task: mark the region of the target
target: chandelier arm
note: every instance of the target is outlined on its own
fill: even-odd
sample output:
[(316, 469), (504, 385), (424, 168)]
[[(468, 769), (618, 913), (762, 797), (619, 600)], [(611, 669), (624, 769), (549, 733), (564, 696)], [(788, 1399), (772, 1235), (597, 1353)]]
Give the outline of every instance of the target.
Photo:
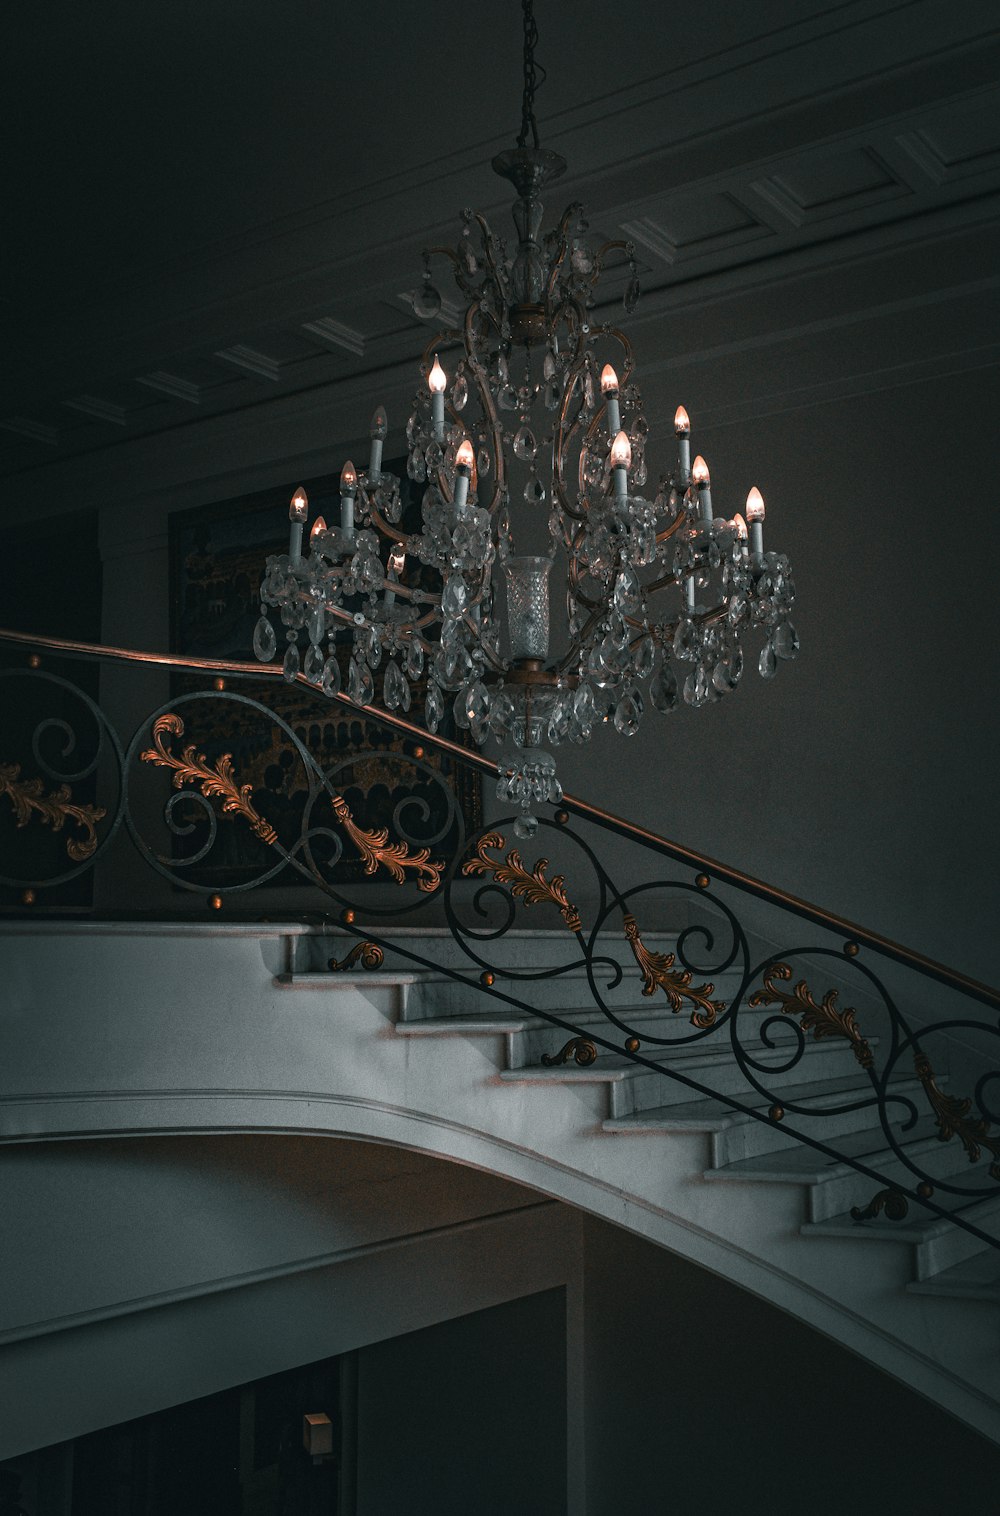
[(596, 283), (603, 272), (605, 256), (616, 250), (622, 250), (628, 257), (633, 256), (634, 252), (630, 253), (632, 244), (623, 239), (613, 239), (603, 244), (594, 257), (594, 273), (592, 283)]
[[(657, 544), (669, 540), (687, 520), (687, 509), (680, 510), (672, 523), (655, 535)], [(662, 583), (671, 582), (668, 580), (657, 582), (656, 588)]]
[(489, 430), (492, 435), (492, 444), (495, 461), (495, 475), (492, 498), (489, 505), (484, 507), (492, 517), (499, 507), (506, 490), (506, 465), (503, 448), (502, 426), (492, 398), (485, 369), (477, 355), (473, 325), (477, 311), (481, 310), (487, 318), (497, 324), (492, 314), (481, 301), (471, 303), (465, 314), (464, 327), (464, 346), (466, 357), (474, 376), (479, 394), (480, 404)]
[(558, 498), (561, 509), (574, 520), (582, 523), (587, 520), (587, 511), (575, 508), (570, 502), (565, 483), (565, 463), (566, 453), (580, 424), (579, 412), (567, 428), (567, 415), (579, 381), (581, 371), (586, 368), (586, 352), (582, 350), (582, 335), (578, 343), (576, 355), (567, 373), (563, 398), (554, 432), (554, 491)]
[(545, 304), (548, 309), (557, 284), (559, 272), (565, 260), (569, 244), (569, 226), (572, 219), (582, 211), (582, 204), (574, 201), (566, 208), (553, 236), (553, 244), (556, 250), (551, 267), (545, 295)]
[(483, 245), (483, 253), (490, 275), (496, 287), (498, 295), (503, 302), (507, 299), (507, 288), (504, 275), (496, 261), (493, 233), (484, 215), (480, 212), (475, 212), (474, 217), (480, 229)]
[(452, 265), (452, 275), (456, 284), (467, 298), (474, 298), (476, 293), (474, 286), (469, 281), (459, 255), (454, 248), (443, 245), (436, 245), (423, 250), (423, 255), (426, 265), (433, 256), (439, 255), (448, 258)]

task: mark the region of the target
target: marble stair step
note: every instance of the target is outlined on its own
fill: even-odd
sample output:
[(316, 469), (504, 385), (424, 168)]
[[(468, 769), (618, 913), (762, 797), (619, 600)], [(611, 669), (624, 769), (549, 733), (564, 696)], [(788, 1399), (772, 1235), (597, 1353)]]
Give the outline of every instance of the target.
[[(913, 1246), (915, 1279), (911, 1288), (940, 1276), (957, 1265), (985, 1253), (1000, 1255), (1000, 1250), (989, 1247), (980, 1238), (956, 1225), (949, 1219), (924, 1210), (917, 1201), (910, 1199), (908, 1217), (896, 1222), (886, 1219), (884, 1212), (873, 1221), (855, 1222), (848, 1211), (821, 1221), (807, 1221), (799, 1228), (803, 1235), (820, 1238), (837, 1237), (859, 1242), (890, 1242)], [(933, 1198), (943, 1208), (961, 1215), (1000, 1242), (1000, 1193), (974, 1201), (938, 1189)], [(957, 1183), (968, 1183), (970, 1170), (966, 1167), (950, 1176)]]
[(927, 1278), (912, 1282), (906, 1287), (911, 1293), (981, 1301), (1000, 1306), (1000, 1248), (985, 1248), (981, 1251)]
[[(712, 1164), (717, 1167), (798, 1146), (800, 1141), (779, 1124), (759, 1121), (744, 1112), (735, 1111), (722, 1100), (703, 1098), (647, 1110), (605, 1122), (602, 1130), (617, 1135), (669, 1134), (701, 1131), (711, 1136)], [(818, 1124), (789, 1110), (788, 1119), (810, 1132), (814, 1126), (818, 1137), (838, 1137), (870, 1125), (874, 1108), (869, 1106), (841, 1112), (836, 1108), (872, 1098), (871, 1084), (861, 1070), (842, 1077), (785, 1087), (780, 1094), (785, 1105), (800, 1104), (821, 1119)], [(918, 1103), (923, 1089), (913, 1076), (902, 1076), (889, 1084), (890, 1092), (913, 1099)], [(743, 1102), (765, 1114), (772, 1103), (751, 1090)]]
[[(608, 1087), (608, 1118), (620, 1118), (638, 1112), (692, 1101), (700, 1093), (670, 1076), (671, 1069), (687, 1075), (713, 1091), (743, 1099), (748, 1095), (746, 1081), (727, 1044), (709, 1052), (704, 1041), (663, 1054), (650, 1054), (663, 1071), (655, 1070), (617, 1055), (601, 1054), (595, 1064), (580, 1069), (573, 1062), (553, 1067), (533, 1064), (504, 1071), (500, 1077), (506, 1082), (548, 1085), (579, 1082), (602, 1083)], [(801, 1086), (808, 1071), (818, 1081), (844, 1076), (858, 1068), (849, 1047), (830, 1042), (810, 1043), (804, 1057), (793, 1071), (776, 1072), (770, 1076), (776, 1092), (787, 1086)], [(552, 1052), (562, 1045), (550, 1028)]]
[[(725, 1165), (706, 1173), (707, 1180), (806, 1186), (809, 1221), (829, 1219), (866, 1201), (875, 1183), (846, 1163), (804, 1144)], [(897, 1184), (910, 1190), (917, 1180), (912, 1171), (889, 1146), (881, 1126), (869, 1126), (836, 1138), (834, 1145), (842, 1156), (864, 1162), (883, 1178), (887, 1188)], [(931, 1178), (945, 1176), (954, 1168), (954, 1153), (946, 1151), (940, 1141), (931, 1115), (907, 1133), (897, 1135), (902, 1151)], [(817, 1140), (824, 1140), (824, 1132), (816, 1130)]]

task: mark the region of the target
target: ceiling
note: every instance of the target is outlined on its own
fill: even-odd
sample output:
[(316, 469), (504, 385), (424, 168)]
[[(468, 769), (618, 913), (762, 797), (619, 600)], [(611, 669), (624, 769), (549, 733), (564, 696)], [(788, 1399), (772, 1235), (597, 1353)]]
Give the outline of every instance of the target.
[[(10, 511), (29, 483), (66, 494), (71, 481), (123, 480), (143, 469), (150, 439), (224, 438), (231, 416), (283, 419), (304, 406), (347, 407), (397, 386), (430, 334), (409, 307), (426, 243), (457, 237), (459, 208), (472, 203), (503, 223), (508, 190), (487, 165), (515, 136), (520, 113), (520, 5), (385, 1), (379, 8), (293, 0), (162, 0), (156, 7), (123, 0), (17, 7), (0, 66), (10, 142), (3, 170), (0, 415), (0, 470)], [(845, 0), (704, 1), (690, 10), (644, 0), (537, 0), (538, 56), (550, 75), (536, 98), (542, 141), (570, 160), (567, 178), (549, 192), (551, 212), (582, 198), (595, 230), (635, 241), (645, 296), (634, 319), (645, 353), (678, 352), (692, 371), (719, 351), (767, 353), (782, 334), (781, 376), (770, 379), (773, 405), (816, 384), (814, 364), (796, 369), (796, 341), (828, 343), (830, 384), (904, 365), (996, 362), (984, 313), (998, 293), (996, 225), (1000, 203), (1000, 37), (995, 0)], [(862, 360), (851, 329), (876, 313), (886, 350)], [(724, 394), (715, 401), (723, 420), (763, 401), (756, 395)], [(924, 313), (918, 351), (897, 318), (916, 303)]]

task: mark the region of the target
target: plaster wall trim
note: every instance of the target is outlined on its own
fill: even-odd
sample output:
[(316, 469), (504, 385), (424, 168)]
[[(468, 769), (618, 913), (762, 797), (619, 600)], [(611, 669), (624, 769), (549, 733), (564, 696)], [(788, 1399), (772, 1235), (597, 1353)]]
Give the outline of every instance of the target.
[(359, 1245), (300, 1258), (250, 1271), (223, 1276), (62, 1316), (27, 1323), (0, 1331), (0, 1346), (88, 1326), (112, 1319), (170, 1306), (188, 1300), (246, 1288), (271, 1280), (334, 1267), (368, 1257), (407, 1248), (425, 1241), (458, 1236), (478, 1229), (489, 1228), (523, 1212), (555, 1208), (556, 1203), (553, 1199), (541, 1199), (464, 1220)]

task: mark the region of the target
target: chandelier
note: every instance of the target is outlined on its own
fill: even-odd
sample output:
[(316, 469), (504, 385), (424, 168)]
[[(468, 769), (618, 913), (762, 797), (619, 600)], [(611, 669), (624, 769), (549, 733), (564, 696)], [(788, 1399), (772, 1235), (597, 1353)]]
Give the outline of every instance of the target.
[(314, 520), (304, 549), (309, 500), (301, 487), (291, 496), (289, 553), (268, 557), (253, 648), (262, 661), (273, 659), (278, 645), (267, 607), (277, 608), (286, 633), (283, 671), (289, 682), (301, 675), (331, 697), (342, 688), (338, 646), (350, 641), (346, 694), (361, 707), (381, 698), (389, 710), (410, 710), (414, 685), (425, 680), (424, 719), (435, 733), (449, 710), (477, 744), (499, 740), (498, 797), (520, 809), (515, 829), (524, 838), (538, 828), (533, 806), (562, 798), (551, 747), (585, 742), (603, 721), (627, 737), (639, 729), (646, 699), (660, 712), (718, 701), (737, 687), (744, 669), (743, 643), (755, 629), (762, 641), (757, 668), (766, 680), (799, 649), (789, 616), (795, 593), (786, 556), (763, 549), (764, 500), (755, 487), (732, 519), (715, 514), (708, 465), (691, 451), (691, 427), (683, 405), (675, 414), (676, 460), (649, 490), (648, 429), (627, 336), (595, 315), (602, 275), (626, 272), (623, 306), (631, 313), (640, 295), (633, 246), (620, 240), (593, 247), (581, 205), (571, 204), (553, 230), (542, 234), (541, 189), (567, 167), (561, 156), (541, 148), (534, 113), (536, 32), (531, 0), (524, 0), (523, 120), (516, 146), (492, 160), (495, 171), (514, 184), (516, 244), (511, 250), (480, 213), (465, 209), (458, 247), (429, 248), (413, 311), (430, 320), (442, 310), (429, 260), (447, 259), (466, 308), (460, 326), (440, 331), (425, 351), (407, 429), (409, 479), (423, 486), (421, 531), (403, 521), (400, 481), (381, 466), (388, 419), (380, 406), (371, 421), (369, 466), (360, 474), (349, 461), (340, 475), (340, 522)]

